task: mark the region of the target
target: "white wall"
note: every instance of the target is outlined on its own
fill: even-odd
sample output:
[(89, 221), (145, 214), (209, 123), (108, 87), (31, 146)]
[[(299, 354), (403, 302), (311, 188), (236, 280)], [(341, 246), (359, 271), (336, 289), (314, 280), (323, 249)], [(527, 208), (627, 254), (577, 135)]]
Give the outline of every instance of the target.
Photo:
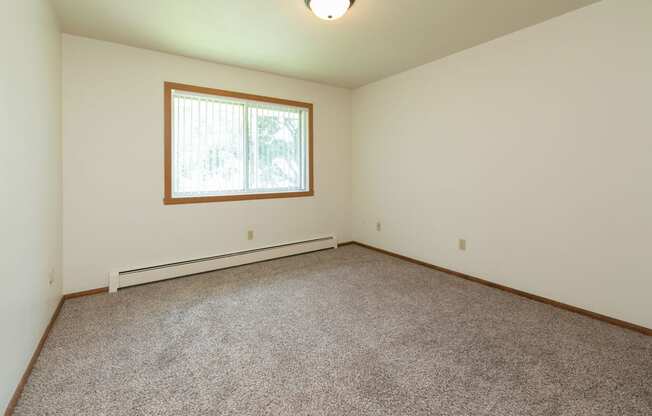
[[(541, 24), (356, 90), (353, 101), (353, 209), (354, 239), (452, 269), (652, 328), (652, 264), (651, 260), (652, 211), (652, 2), (648, 0), (607, 0)], [(457, 250), (458, 237), (468, 239), (467, 252)], [(374, 231), (377, 218), (383, 222), (382, 232)]]
[[(336, 233), (340, 241), (350, 240), (351, 180), (351, 91), (302, 81), (83, 38), (63, 35), (64, 218), (64, 293), (107, 286), (107, 273), (114, 268), (146, 265), (218, 254), (223, 252)], [(315, 197), (303, 198), (163, 206), (163, 81), (171, 81), (315, 103)], [(247, 229), (255, 229), (256, 239), (250, 243), (246, 238)]]
[[(0, 175), (2, 182), (0, 189), (0, 264), (2, 288), (0, 294), (0, 412), (6, 407), (61, 297), (61, 194), (60, 63), (60, 38), (57, 20), (47, 0), (0, 0), (0, 49), (2, 56), (0, 68)], [(50, 270), (54, 270), (54, 282), (49, 284)]]

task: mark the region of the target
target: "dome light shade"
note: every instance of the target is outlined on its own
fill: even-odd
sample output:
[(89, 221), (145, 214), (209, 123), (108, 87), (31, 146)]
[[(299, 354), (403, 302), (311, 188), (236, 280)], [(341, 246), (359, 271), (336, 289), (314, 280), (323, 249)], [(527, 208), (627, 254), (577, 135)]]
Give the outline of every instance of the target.
[(335, 20), (345, 15), (348, 10), (353, 4), (355, 0), (306, 0), (307, 5), (316, 16), (324, 20)]

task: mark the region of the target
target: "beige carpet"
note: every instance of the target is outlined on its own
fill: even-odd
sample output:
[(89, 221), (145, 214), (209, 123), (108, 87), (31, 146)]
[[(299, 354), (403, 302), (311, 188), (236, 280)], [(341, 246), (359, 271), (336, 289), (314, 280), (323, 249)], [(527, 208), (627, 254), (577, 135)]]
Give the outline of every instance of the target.
[(67, 301), (20, 400), (15, 415), (504, 415), (652, 415), (652, 338), (395, 259), (354, 245), (341, 248), (123, 290), (116, 295), (100, 295)]

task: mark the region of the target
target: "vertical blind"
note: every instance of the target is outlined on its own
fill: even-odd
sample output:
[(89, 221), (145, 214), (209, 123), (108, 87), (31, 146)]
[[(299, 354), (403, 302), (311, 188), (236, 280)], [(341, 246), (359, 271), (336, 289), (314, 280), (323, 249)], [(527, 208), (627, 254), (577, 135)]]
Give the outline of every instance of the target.
[(302, 191), (307, 190), (307, 110), (303, 108), (178, 91), (172, 91), (172, 161), (173, 197), (211, 196)]

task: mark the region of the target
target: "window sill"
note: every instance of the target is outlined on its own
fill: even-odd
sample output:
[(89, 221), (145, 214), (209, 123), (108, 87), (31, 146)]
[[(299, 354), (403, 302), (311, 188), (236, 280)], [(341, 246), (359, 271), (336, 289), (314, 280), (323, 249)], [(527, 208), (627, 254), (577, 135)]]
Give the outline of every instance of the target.
[(173, 205), (186, 204), (220, 202), (241, 201), (251, 200), (270, 199), (286, 198), (309, 197), (314, 196), (314, 191), (275, 193), (247, 194), (218, 196), (190, 197), (165, 197), (163, 201), (165, 205)]

